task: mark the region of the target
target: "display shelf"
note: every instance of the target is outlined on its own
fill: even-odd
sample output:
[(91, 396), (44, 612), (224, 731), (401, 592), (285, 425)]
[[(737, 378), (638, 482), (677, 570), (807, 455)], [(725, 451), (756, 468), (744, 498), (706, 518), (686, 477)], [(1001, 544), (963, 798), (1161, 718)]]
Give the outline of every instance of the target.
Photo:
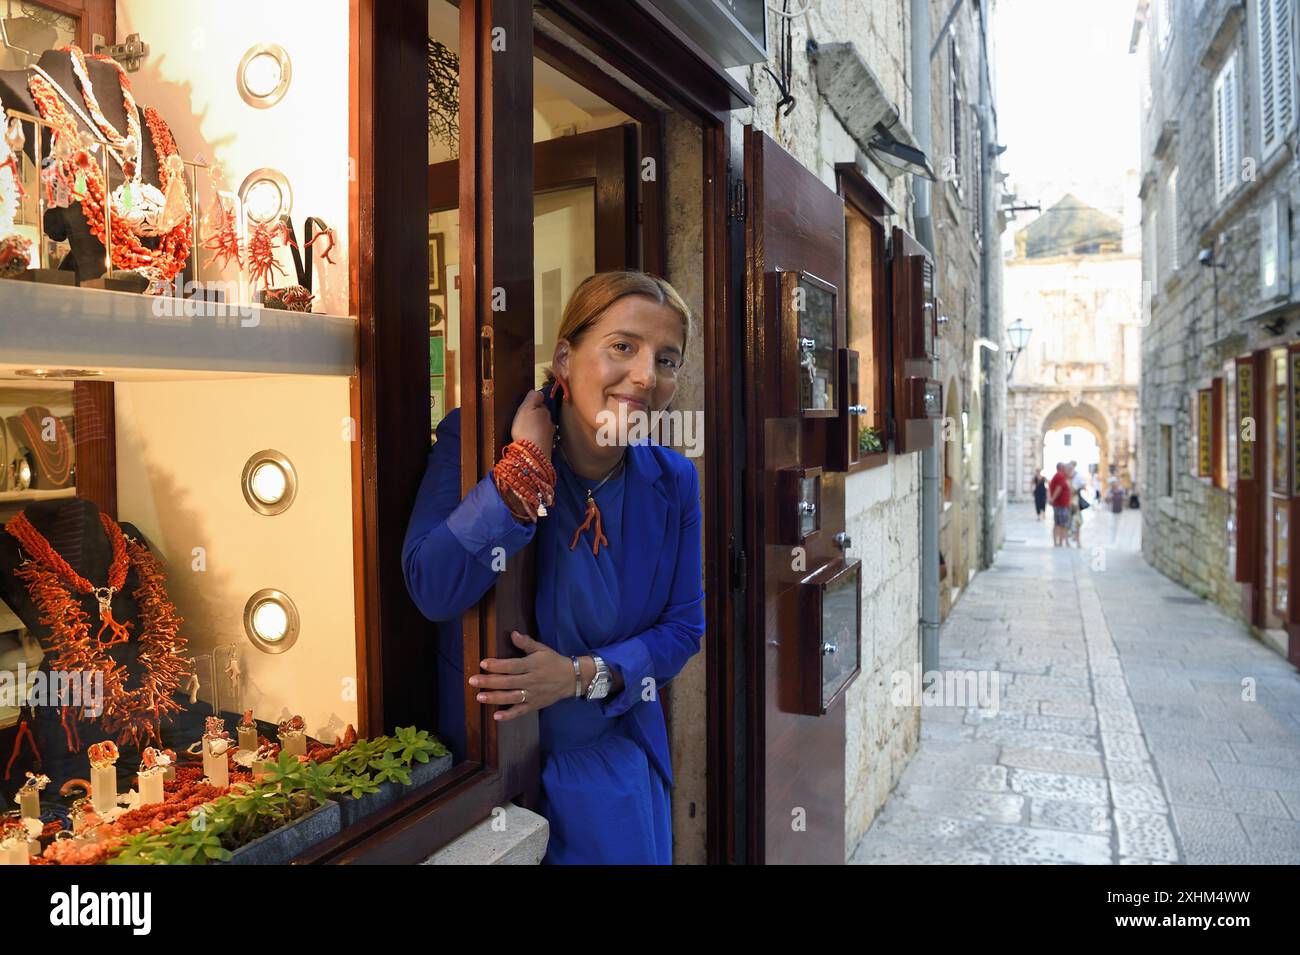
[(179, 377), (230, 377), (244, 375), (277, 375), (352, 376), (357, 362), (357, 322), (348, 317), (218, 304), (17, 281), (0, 281), (0, 376), (10, 377), (25, 369), (87, 369), (108, 380), (144, 380)]
[(0, 492), (0, 505), (31, 502), (62, 498), (74, 498), (78, 492), (75, 486), (65, 488), (38, 490), (33, 489), (21, 490), (15, 490)]

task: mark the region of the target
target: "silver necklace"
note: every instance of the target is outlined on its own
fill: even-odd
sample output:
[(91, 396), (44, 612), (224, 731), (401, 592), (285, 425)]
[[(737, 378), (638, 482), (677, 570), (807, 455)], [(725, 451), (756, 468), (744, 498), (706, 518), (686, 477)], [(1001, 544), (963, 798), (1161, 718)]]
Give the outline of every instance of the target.
[[(594, 494), (622, 468), (626, 460), (626, 450), (624, 454), (612, 470), (593, 487), (586, 490), (587, 499), (591, 500)], [(580, 481), (583, 480), (573, 467), (558, 440), (558, 431), (556, 445), (559, 450), (561, 455), (569, 469)]]

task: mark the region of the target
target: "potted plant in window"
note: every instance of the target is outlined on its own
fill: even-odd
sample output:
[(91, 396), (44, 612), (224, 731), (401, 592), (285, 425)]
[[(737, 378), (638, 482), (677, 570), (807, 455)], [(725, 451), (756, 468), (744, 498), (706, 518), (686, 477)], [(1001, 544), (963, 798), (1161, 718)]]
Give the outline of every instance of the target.
[(360, 740), (322, 765), (322, 770), (333, 780), (331, 790), (340, 807), (342, 825), (346, 827), (398, 801), (451, 768), (452, 756), (445, 746), (427, 731), (406, 727), (397, 729), (394, 736)]

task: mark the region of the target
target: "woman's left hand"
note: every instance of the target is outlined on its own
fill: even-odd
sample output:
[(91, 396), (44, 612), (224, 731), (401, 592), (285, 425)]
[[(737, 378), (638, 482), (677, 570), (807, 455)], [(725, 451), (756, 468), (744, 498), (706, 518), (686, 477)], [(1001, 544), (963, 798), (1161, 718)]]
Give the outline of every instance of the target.
[[(481, 661), (480, 667), (487, 672), (470, 677), (468, 683), (479, 690), (476, 698), (479, 702), (507, 707), (494, 713), (496, 720), (508, 720), (543, 708), (565, 698), (574, 696), (575, 680), (571, 660), (525, 634), (512, 630), (512, 640), (526, 655), (521, 658), (491, 658)], [(526, 700), (521, 700), (521, 690), (526, 692)]]

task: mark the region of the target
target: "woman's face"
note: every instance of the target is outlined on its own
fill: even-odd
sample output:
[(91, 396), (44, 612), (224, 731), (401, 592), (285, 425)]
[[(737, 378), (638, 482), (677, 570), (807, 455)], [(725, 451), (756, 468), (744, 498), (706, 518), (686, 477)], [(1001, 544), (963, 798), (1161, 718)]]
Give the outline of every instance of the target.
[[(564, 338), (557, 343), (554, 365), (569, 385), (572, 407), (591, 431), (598, 431), (607, 420), (620, 421), (620, 405), (627, 419), (635, 422), (638, 412), (644, 414), (665, 409), (675, 393), (678, 370), (682, 364), (683, 326), (679, 313), (644, 296), (633, 295), (620, 298), (608, 307), (574, 347)], [(603, 411), (615, 416), (608, 420)]]

